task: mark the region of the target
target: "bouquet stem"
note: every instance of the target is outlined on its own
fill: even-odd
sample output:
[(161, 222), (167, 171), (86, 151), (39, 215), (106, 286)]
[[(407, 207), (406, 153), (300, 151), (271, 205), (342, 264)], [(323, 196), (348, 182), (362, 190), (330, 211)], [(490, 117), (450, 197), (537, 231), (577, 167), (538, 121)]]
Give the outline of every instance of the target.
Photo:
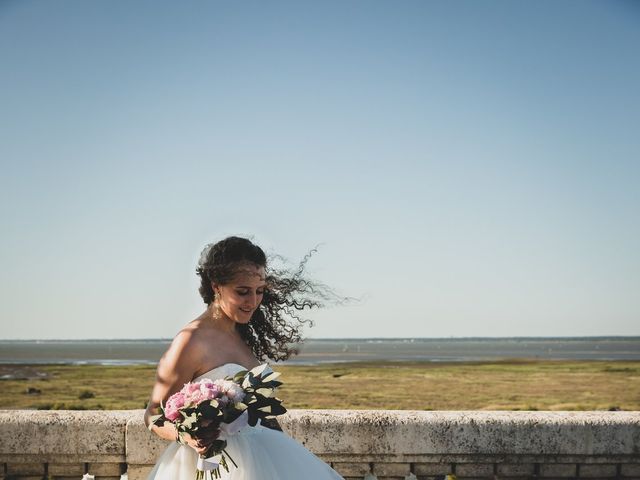
[[(233, 464), (235, 468), (239, 468), (237, 464), (224, 448), (220, 453), (220, 458), (219, 465), (213, 469), (209, 470), (200, 470), (198, 467), (196, 470), (196, 480), (217, 479), (221, 478), (220, 467), (224, 468), (225, 471), (229, 472), (229, 466), (227, 462), (227, 458)], [(203, 459), (207, 458), (207, 455), (200, 455), (200, 458)]]
[[(227, 449), (223, 449), (224, 454), (226, 455), (234, 466), (236, 468), (238, 468), (238, 466), (231, 456), (230, 455), (226, 450)], [(228, 471), (228, 466), (224, 468)], [(224, 456), (223, 454), (223, 458), (224, 460)], [(226, 462), (225, 460), (225, 464), (226, 466)]]

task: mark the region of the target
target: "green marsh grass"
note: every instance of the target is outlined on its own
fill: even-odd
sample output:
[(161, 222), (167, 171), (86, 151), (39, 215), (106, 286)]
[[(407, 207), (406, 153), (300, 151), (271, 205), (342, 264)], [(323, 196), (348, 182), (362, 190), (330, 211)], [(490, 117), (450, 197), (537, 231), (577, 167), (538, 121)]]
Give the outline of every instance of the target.
[[(364, 362), (305, 366), (279, 365), (274, 368), (282, 373), (281, 379), (284, 383), (278, 394), (288, 408), (428, 410), (640, 410), (640, 361), (569, 361), (505, 360), (494, 362), (438, 363), (422, 362)], [(23, 370), (45, 376), (41, 378), (0, 380), (0, 409), (136, 409), (145, 408), (155, 376), (155, 366), (0, 365), (0, 374), (19, 373)]]

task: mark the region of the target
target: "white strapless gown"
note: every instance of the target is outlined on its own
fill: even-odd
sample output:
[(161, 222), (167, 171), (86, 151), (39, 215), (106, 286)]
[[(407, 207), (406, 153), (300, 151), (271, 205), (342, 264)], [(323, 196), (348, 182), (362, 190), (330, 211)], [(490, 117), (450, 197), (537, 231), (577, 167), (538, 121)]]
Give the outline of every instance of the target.
[[(239, 467), (235, 468), (229, 461), (229, 473), (220, 467), (221, 478), (231, 480), (330, 480), (343, 479), (340, 475), (293, 438), (282, 432), (257, 425), (253, 427), (246, 427), (238, 433), (227, 438), (227, 451)], [(191, 447), (174, 442), (168, 446), (159, 459), (147, 480), (194, 480), (198, 455)], [(218, 379), (234, 375), (245, 367), (232, 363), (227, 363), (195, 378), (194, 382), (203, 378)]]

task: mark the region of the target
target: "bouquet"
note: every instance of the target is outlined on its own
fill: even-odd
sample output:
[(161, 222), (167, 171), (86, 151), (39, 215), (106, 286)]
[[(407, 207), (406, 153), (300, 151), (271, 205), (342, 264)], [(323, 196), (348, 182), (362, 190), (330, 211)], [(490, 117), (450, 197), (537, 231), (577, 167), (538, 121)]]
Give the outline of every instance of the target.
[(200, 433), (213, 429), (218, 432), (217, 437), (205, 454), (198, 459), (196, 480), (203, 480), (209, 471), (210, 478), (220, 478), (220, 466), (229, 471), (227, 459), (236, 467), (238, 467), (226, 450), (228, 436), (235, 434), (248, 425), (254, 427), (259, 420), (269, 419), (286, 412), (280, 399), (275, 397), (276, 388), (283, 383), (276, 380), (280, 374), (275, 372), (265, 363), (248, 371), (242, 370), (232, 377), (215, 380), (205, 378), (195, 382), (189, 382), (178, 392), (174, 393), (160, 409), (162, 414), (152, 417), (149, 429), (154, 425), (162, 426), (166, 421), (174, 424), (178, 433), (178, 441), (185, 432), (196, 439)]

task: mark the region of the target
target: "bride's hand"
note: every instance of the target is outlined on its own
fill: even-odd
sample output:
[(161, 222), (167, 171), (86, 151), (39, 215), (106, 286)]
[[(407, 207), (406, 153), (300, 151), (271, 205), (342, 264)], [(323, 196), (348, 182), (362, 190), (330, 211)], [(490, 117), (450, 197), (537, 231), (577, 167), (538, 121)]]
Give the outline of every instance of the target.
[(183, 442), (190, 446), (200, 455), (205, 455), (213, 442), (217, 439), (220, 433), (219, 429), (209, 428), (201, 429), (196, 437), (186, 434), (181, 434)]

